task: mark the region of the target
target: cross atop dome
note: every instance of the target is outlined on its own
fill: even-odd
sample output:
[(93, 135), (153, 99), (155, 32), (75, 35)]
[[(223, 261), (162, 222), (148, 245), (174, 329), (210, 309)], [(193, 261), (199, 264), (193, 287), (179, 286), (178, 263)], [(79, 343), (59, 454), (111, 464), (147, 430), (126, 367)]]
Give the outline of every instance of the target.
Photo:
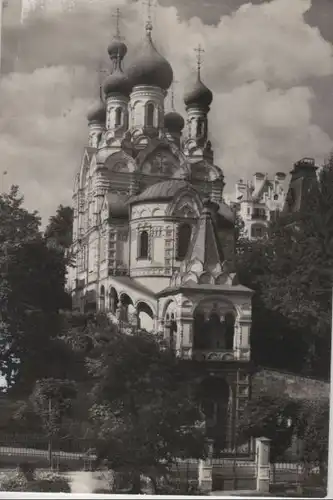
[(117, 8), (115, 13), (111, 16), (116, 19), (116, 33), (112, 41), (109, 45), (107, 50), (110, 57), (113, 63), (113, 69), (115, 69), (117, 59), (119, 54), (121, 62), (125, 56), (127, 52), (127, 48), (126, 44), (122, 41), (123, 39), (120, 34), (120, 24), (121, 12), (119, 8)]
[(120, 33), (120, 20), (122, 16), (121, 12), (119, 8), (117, 8), (115, 13), (113, 15), (112, 13), (112, 18), (115, 18), (116, 22), (116, 33), (115, 38), (117, 38), (119, 40), (123, 39), (123, 38)]
[(197, 57), (197, 67), (198, 75), (200, 75), (202, 63), (202, 55), (205, 51), (201, 46), (201, 44), (199, 44), (197, 48), (194, 49), (194, 50), (197, 54), (196, 59)]
[(156, 8), (156, 6), (157, 5), (153, 4), (153, 0), (144, 0), (142, 4), (147, 6), (147, 12), (146, 31), (147, 35), (150, 36), (153, 28), (152, 17), (151, 12), (153, 7)]
[(174, 110), (175, 110), (175, 85), (179, 83), (178, 81), (174, 79), (172, 82), (170, 92), (171, 109)]

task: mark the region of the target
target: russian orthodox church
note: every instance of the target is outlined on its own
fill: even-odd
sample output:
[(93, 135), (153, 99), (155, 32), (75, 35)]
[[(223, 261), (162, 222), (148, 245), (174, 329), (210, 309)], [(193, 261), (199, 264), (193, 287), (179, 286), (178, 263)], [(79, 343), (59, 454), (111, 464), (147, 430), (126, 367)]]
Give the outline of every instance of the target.
[(125, 43), (116, 36), (108, 48), (113, 70), (105, 79), (100, 100), (88, 114), (89, 137), (80, 168), (75, 178), (73, 198), (74, 218), (72, 250), (76, 263), (69, 273), (69, 282), (74, 306), (83, 311), (96, 310), (107, 312), (111, 320), (132, 331), (150, 321), (150, 329), (167, 339), (178, 356), (195, 361), (202, 372), (202, 395), (208, 433), (218, 449), (234, 446), (236, 421), (249, 397), (250, 383), (249, 367), (250, 361), (251, 291), (238, 283), (233, 267), (234, 212), (223, 202), (224, 174), (214, 162), (214, 155), (209, 135), (209, 111), (214, 95), (202, 81), (199, 63), (196, 77), (185, 93), (186, 120), (174, 109), (165, 113), (165, 100), (173, 81), (172, 66), (155, 48), (152, 38), (152, 24), (148, 21), (145, 35), (135, 61), (124, 71), (123, 64), (127, 51)]

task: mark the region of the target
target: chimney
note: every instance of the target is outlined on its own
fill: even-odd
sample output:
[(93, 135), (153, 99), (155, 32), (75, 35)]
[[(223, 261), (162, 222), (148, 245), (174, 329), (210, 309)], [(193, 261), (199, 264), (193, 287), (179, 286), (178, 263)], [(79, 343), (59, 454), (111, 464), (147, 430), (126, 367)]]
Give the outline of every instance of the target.
[(264, 180), (265, 178), (265, 174), (258, 172), (254, 174), (253, 179), (254, 186), (254, 190), (257, 191)]

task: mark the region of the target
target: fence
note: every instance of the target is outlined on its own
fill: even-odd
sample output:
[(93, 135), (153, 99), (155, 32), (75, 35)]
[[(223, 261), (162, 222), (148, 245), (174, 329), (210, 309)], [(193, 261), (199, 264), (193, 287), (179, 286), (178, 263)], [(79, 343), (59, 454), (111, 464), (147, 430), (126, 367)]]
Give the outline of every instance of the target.
[(38, 435), (10, 434), (0, 434), (0, 467), (14, 467), (23, 462), (30, 462), (41, 468), (50, 467), (58, 469), (68, 469), (91, 470), (95, 458), (90, 441), (85, 439), (55, 438), (51, 440), (44, 436)]

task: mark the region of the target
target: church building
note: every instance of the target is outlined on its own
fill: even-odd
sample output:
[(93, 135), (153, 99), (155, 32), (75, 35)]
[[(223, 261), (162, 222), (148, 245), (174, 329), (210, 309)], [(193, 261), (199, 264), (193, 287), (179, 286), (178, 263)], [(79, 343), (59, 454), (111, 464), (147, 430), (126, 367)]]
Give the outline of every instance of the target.
[(168, 341), (178, 356), (195, 362), (202, 372), (203, 408), (206, 416), (207, 430), (219, 450), (234, 447), (236, 422), (249, 397), (250, 385), (249, 367), (250, 363), (251, 290), (239, 284), (233, 268), (234, 213), (223, 200), (224, 176), (221, 168), (214, 164), (214, 154), (209, 135), (209, 111), (214, 96), (202, 80), (199, 56), (196, 76), (184, 96), (186, 119), (174, 110), (165, 113), (165, 100), (174, 80), (172, 66), (155, 48), (152, 37), (152, 24), (149, 20), (137, 57), (125, 70), (123, 64), (128, 49), (118, 35), (107, 48), (113, 68), (103, 83), (100, 101), (88, 113), (89, 139), (84, 152), (80, 169), (75, 178), (73, 197), (74, 219), (72, 250), (76, 264), (69, 270), (69, 283), (74, 307), (82, 311), (92, 310), (103, 311), (126, 332), (133, 332), (139, 327), (150, 329)]

